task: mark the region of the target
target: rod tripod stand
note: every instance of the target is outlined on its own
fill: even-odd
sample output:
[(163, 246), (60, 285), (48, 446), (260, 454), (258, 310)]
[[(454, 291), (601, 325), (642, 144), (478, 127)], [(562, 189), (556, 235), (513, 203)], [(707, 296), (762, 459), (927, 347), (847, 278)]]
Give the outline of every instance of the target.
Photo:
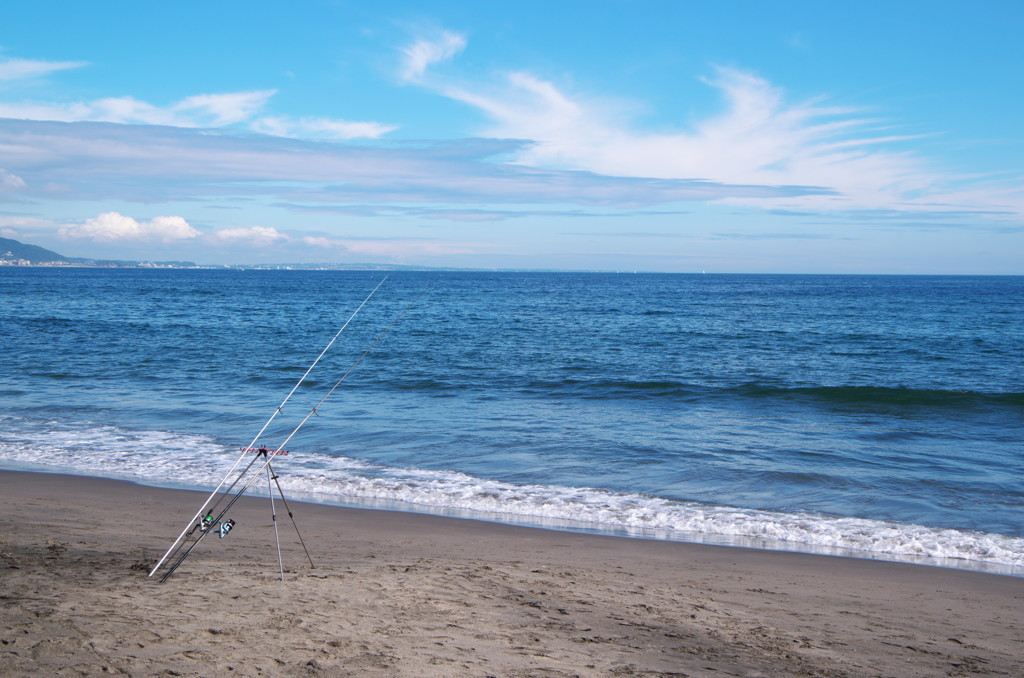
[[(278, 480), (278, 477), (271, 464), (269, 451), (265, 448), (259, 448), (256, 453), (265, 460), (266, 471), (268, 483), (268, 495), (270, 502), (281, 579), (284, 579), (283, 563), (281, 549), (276, 510), (274, 502), (274, 488), (275, 486), (285, 509), (294, 527), (300, 543), (309, 562), (311, 568), (316, 569), (283, 491)], [(278, 450), (275, 456), (282, 454), (282, 451)]]
[[(284, 579), (283, 561), (274, 495), (275, 488), (291, 521), (311, 567), (315, 567), (271, 462), (274, 457), (288, 455), (286, 450), (270, 450), (265, 447), (253, 448), (242, 448), (243, 458), (248, 452), (254, 455), (247, 465), (235, 475), (233, 482), (221, 493), (221, 488), (234, 473), (242, 458), (232, 468), (207, 500), (193, 519), (199, 521), (186, 528), (148, 575), (152, 577), (167, 560), (172, 561), (159, 582), (166, 582), (202, 540), (210, 534), (217, 533), (221, 539), (227, 537), (237, 523), (226, 516), (228, 512), (248, 488), (265, 473), (266, 477), (281, 579)], [(242, 487), (235, 491), (240, 482)], [(219, 507), (227, 499), (226, 505)]]
[[(384, 277), (372, 290), (328, 343), (270, 417), (248, 447), (242, 448), (241, 455), (200, 509), (148, 575), (152, 577), (168, 559), (173, 560), (160, 580), (166, 582), (203, 538), (212, 532), (215, 525), (221, 537), (227, 536), (235, 525), (234, 521), (226, 518), (226, 514), (248, 488), (266, 472), (281, 575), (283, 580), (283, 567), (274, 501), (274, 485), (292, 521), (311, 566), (315, 567), (299, 531), (271, 464), (273, 457), (288, 454), (283, 448), (372, 350), (433, 285), (428, 286), (411, 302), (402, 309), (295, 427), (276, 450), (255, 446), (271, 423), (282, 411), (285, 405), (360, 310), (388, 278)], [(236, 475), (236, 470), (249, 454), (255, 454), (242, 471)], [(231, 477), (235, 478), (222, 493), (221, 490)], [(262, 463), (255, 471), (251, 470), (261, 459)], [(240, 482), (242, 486), (232, 495), (233, 490)], [(218, 508), (226, 500), (226, 505), (218, 513)]]

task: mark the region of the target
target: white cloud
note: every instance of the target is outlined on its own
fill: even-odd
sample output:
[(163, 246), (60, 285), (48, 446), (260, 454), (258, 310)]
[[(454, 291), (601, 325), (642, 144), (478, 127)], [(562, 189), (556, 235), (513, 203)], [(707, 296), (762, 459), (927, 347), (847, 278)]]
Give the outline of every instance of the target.
[(513, 157), (522, 165), (585, 170), (608, 176), (705, 180), (736, 185), (781, 186), (816, 186), (831, 189), (831, 195), (810, 196), (786, 203), (828, 208), (874, 207), (912, 201), (911, 197), (944, 190), (943, 177), (927, 169), (923, 160), (890, 147), (911, 137), (880, 133), (881, 123), (854, 109), (825, 105), (817, 101), (788, 103), (782, 90), (756, 75), (732, 68), (719, 68), (704, 82), (722, 92), (726, 105), (721, 113), (675, 131), (653, 132), (634, 129), (609, 105), (571, 96), (551, 83), (526, 73), (508, 73), (501, 88), (491, 84), (473, 88), (439, 85), (441, 93), (479, 109), (492, 121), (480, 134), (491, 137), (527, 139), (533, 142)]
[[(493, 125), (482, 132), (485, 137), (527, 139), (533, 142), (517, 159), (521, 164), (578, 169), (594, 169), (595, 159), (586, 150), (606, 144), (613, 136), (622, 136), (597, 111), (589, 110), (561, 93), (554, 85), (524, 73), (511, 73), (506, 78), (507, 88), (490, 96), (455, 87), (445, 88), (445, 94), (479, 109), (492, 119)], [(630, 174), (619, 171), (612, 174)]]
[(395, 130), (398, 126), (368, 121), (354, 121), (314, 116), (296, 118), (260, 114), (277, 90), (252, 91), (189, 96), (168, 106), (159, 106), (128, 96), (65, 104), (29, 102), (13, 103), (0, 102), (0, 118), (63, 122), (107, 122), (125, 124), (161, 125), (187, 128), (214, 128), (240, 125), (259, 133), (292, 138), (343, 140), (362, 138), (375, 139)]
[(5, 166), (19, 174), (31, 188), (49, 182), (59, 184), (62, 198), (155, 201), (221, 197), (230, 201), (249, 194), (286, 202), (328, 206), (362, 204), (368, 201), (380, 204), (503, 204), (524, 202), (632, 207), (673, 202), (747, 196), (790, 196), (808, 191), (789, 187), (735, 186), (696, 181), (608, 177), (592, 173), (545, 170), (502, 163), (495, 159), (517, 152), (525, 143), (517, 140), (464, 139), (428, 144), (371, 145), (367, 144), (328, 144), (279, 138), (218, 134), (179, 128), (88, 123), (68, 124), (0, 119), (0, 145), (5, 151)]
[(86, 103), (60, 104), (20, 103), (0, 103), (0, 117), (35, 120), (46, 120), (66, 122), (91, 121), (125, 123), (167, 125), (190, 128), (224, 126), (246, 121), (254, 116), (274, 94), (274, 90), (202, 95), (188, 97), (167, 107), (161, 107), (130, 97), (106, 98)]
[(403, 49), (405, 58), (402, 75), (403, 80), (410, 82), (417, 82), (422, 80), (427, 68), (436, 63), (450, 59), (464, 49), (467, 41), (463, 35), (449, 31), (444, 31), (434, 40), (422, 39)]
[(319, 236), (306, 236), (301, 238), (301, 242), (311, 247), (320, 249), (343, 248), (343, 244), (339, 242), (331, 240), (325, 237)]
[(0, 167), (0, 192), (10, 191), (26, 187), (25, 181), (20, 177)]
[(46, 221), (35, 217), (11, 216), (0, 216), (0, 227), (5, 227), (18, 226), (22, 227), (31, 225), (46, 224), (50, 223)]
[(135, 219), (116, 212), (107, 212), (86, 220), (83, 224), (62, 227), (59, 232), (62, 237), (89, 239), (98, 242), (137, 241), (155, 241), (169, 243), (196, 238), (200, 235), (199, 231), (191, 227), (184, 218), (177, 216), (160, 216), (148, 221), (140, 222)]
[(218, 244), (246, 245), (256, 247), (263, 247), (282, 241), (286, 241), (290, 239), (272, 227), (253, 226), (255, 227), (242, 227), (222, 229), (217, 231), (209, 236), (210, 240)]
[(173, 106), (173, 112), (184, 113), (202, 120), (210, 119), (206, 126), (224, 126), (242, 122), (249, 119), (262, 109), (270, 98), (276, 94), (276, 90), (261, 90), (257, 91), (196, 95), (185, 98)]
[(35, 217), (23, 216), (0, 216), (0, 237), (19, 239), (41, 233), (51, 234), (54, 226), (50, 221)]
[(255, 120), (251, 126), (254, 131), (281, 137), (298, 138), (315, 138), (339, 140), (346, 140), (360, 138), (375, 139), (399, 128), (397, 126), (373, 122), (360, 122), (314, 117), (306, 117), (295, 119), (284, 117), (266, 116)]
[(129, 96), (97, 99), (89, 102), (65, 103), (0, 103), (0, 118), (10, 118), (18, 120), (51, 120), (57, 122), (80, 122), (87, 121), (152, 125), (170, 125), (178, 127), (218, 127), (246, 121), (259, 111), (274, 92), (274, 89), (251, 92), (235, 92), (224, 94), (206, 94), (198, 96), (190, 96), (163, 108)]
[(0, 81), (10, 81), (44, 76), (57, 71), (78, 68), (86, 65), (86, 62), (75, 62), (67, 61), (57, 62), (22, 59), (5, 59), (0, 62)]
[(79, 103), (69, 104), (27, 103), (6, 103), (0, 102), (0, 118), (27, 120), (40, 120), (62, 122), (71, 122), (91, 119), (92, 113), (91, 109), (88, 105)]

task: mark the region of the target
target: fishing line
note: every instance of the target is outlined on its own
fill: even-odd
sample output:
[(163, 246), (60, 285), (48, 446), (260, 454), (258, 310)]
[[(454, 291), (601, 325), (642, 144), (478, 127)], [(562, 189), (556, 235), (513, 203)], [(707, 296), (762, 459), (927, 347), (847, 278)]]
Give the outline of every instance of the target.
[[(232, 466), (224, 475), (214, 491), (207, 498), (193, 517), (150, 572), (148, 576), (152, 577), (165, 561), (175, 552), (180, 549), (180, 544), (195, 523), (203, 514), (212, 500), (220, 493), (227, 480), (254, 446), (270, 424), (282, 411), (284, 406), (354, 318), (370, 299), (389, 277), (386, 275), (363, 300), (313, 362), (269, 418), (248, 446), (244, 448), (242, 453)], [(225, 492), (229, 494), (239, 480), (245, 476), (255, 459), (245, 468)], [(211, 510), (215, 510), (216, 504)]]
[[(380, 342), (400, 319), (436, 284), (432, 283), (405, 307), (363, 352), (323, 397), (319, 400), (302, 420), (276, 449), (264, 451), (264, 462), (249, 478), (212, 521), (213, 524), (221, 523), (228, 512), (247, 490), (260, 476), (263, 471), (270, 466), (273, 459), (316, 412), (326, 400), (345, 380), (363, 360)], [(177, 559), (160, 580), (161, 583), (166, 582), (174, 572), (209, 532), (208, 528), (202, 531), (192, 544)], [(232, 487), (251, 469), (252, 463), (247, 468), (232, 485)], [(218, 501), (217, 506), (226, 497), (227, 493)]]

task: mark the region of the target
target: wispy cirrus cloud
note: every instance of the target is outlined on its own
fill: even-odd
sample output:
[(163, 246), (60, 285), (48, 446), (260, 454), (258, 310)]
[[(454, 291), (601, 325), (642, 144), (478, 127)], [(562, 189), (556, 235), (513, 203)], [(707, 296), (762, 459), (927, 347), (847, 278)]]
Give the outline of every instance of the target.
[(428, 143), (358, 144), (326, 144), (302, 140), (217, 133), (202, 129), (81, 122), (68, 123), (0, 119), (0, 144), (5, 150), (5, 164), (25, 182), (22, 194), (73, 199), (116, 199), (145, 201), (211, 199), (252, 195), (298, 204), (335, 205), (370, 201), (400, 205), (447, 204), (557, 204), (560, 211), (575, 211), (580, 204), (618, 209), (687, 201), (750, 197), (792, 197), (820, 192), (819, 187), (736, 185), (704, 181), (605, 176), (591, 172), (542, 169), (503, 163), (495, 159), (521, 150), (524, 141), (486, 139)]
[[(133, 96), (105, 97), (91, 100), (71, 101), (12, 100), (0, 101), (0, 118), (68, 122), (108, 122), (124, 124), (159, 125), (190, 128), (218, 128), (233, 127), (271, 135), (288, 137), (339, 140), (363, 138), (375, 139), (397, 129), (397, 125), (368, 121), (354, 121), (324, 116), (288, 116), (266, 112), (270, 101), (277, 93), (276, 89), (195, 94), (164, 105), (141, 100)], [(29, 80), (61, 71), (84, 67), (87, 62), (67, 61), (51, 61), (9, 58), (0, 60), (0, 83)], [(423, 68), (433, 60), (425, 51)]]
[(771, 232), (749, 233), (719, 232), (711, 235), (710, 239), (733, 240), (823, 240), (836, 239), (837, 236), (826, 233), (777, 233)]
[(927, 159), (910, 151), (906, 143), (921, 135), (892, 133), (894, 123), (854, 107), (830, 105), (823, 98), (791, 102), (782, 88), (753, 73), (736, 68), (717, 67), (702, 81), (721, 95), (723, 106), (719, 113), (667, 130), (652, 131), (635, 127), (621, 115), (622, 106), (577, 95), (531, 73), (512, 71), (483, 82), (468, 82), (438, 77), (419, 77), (419, 82), (440, 94), (477, 109), (490, 121), (478, 131), (481, 136), (529, 140), (511, 158), (523, 166), (582, 170), (608, 176), (701, 180), (725, 184), (769, 187), (788, 185), (817, 186), (825, 189), (793, 199), (789, 196), (728, 196), (722, 200), (756, 204), (763, 207), (790, 207), (823, 210), (877, 209), (897, 205), (901, 211), (948, 209), (988, 212), (993, 204), (1019, 220), (1024, 214), (1024, 198), (1017, 180), (983, 183), (935, 169)]
[(449, 60), (463, 50), (467, 44), (466, 39), (462, 34), (445, 30), (438, 33), (435, 37), (420, 39), (416, 41), (402, 50), (404, 57), (401, 76), (406, 82), (418, 82), (422, 80), (427, 68), (437, 63)]
[(44, 76), (59, 71), (79, 68), (87, 65), (87, 62), (69, 61), (51, 61), (10, 58), (8, 59), (0, 59), (0, 82), (30, 79)]
[(386, 212), (364, 209), (367, 204), (391, 205), (390, 213), (451, 221), (491, 222), (519, 216), (593, 214), (600, 208), (619, 212), (683, 202), (733, 202), (768, 208), (838, 213), (871, 210), (968, 212), (994, 222), (1019, 221), (1024, 213), (1024, 196), (1019, 188), (954, 179), (930, 169), (927, 162), (901, 148), (911, 136), (893, 134), (886, 124), (854, 108), (828, 105), (820, 99), (790, 103), (782, 89), (747, 71), (717, 67), (704, 82), (722, 95), (721, 111), (678, 128), (653, 132), (635, 127), (612, 106), (575, 94), (531, 73), (518, 72), (476, 83), (450, 81), (429, 73), (431, 68), (458, 55), (467, 45), (464, 35), (444, 30), (404, 48), (402, 78), (479, 110), (488, 121), (475, 138), (430, 142), (320, 143), (316, 140), (382, 139), (397, 126), (313, 116), (289, 116), (267, 113), (276, 89), (189, 96), (162, 107), (127, 96), (67, 104), (0, 103), (0, 145), (4, 150), (0, 187), (4, 198), (218, 201), (218, 207), (252, 195), (296, 209), (378, 217)]
[(311, 116), (297, 118), (263, 114), (276, 89), (190, 96), (166, 106), (159, 106), (131, 97), (105, 98), (87, 102), (57, 103), (24, 102), (20, 103), (0, 103), (0, 118), (65, 122), (107, 122), (123, 124), (158, 125), (186, 128), (221, 128), (234, 126), (269, 135), (298, 138), (340, 139), (377, 138), (394, 130), (398, 126), (372, 122), (362, 122)]
[(0, 103), (0, 117), (15, 119), (69, 122), (92, 121), (137, 124), (167, 125), (182, 127), (213, 127), (231, 125), (251, 119), (266, 103), (269, 98), (275, 94), (274, 90), (191, 96), (167, 106), (159, 106), (130, 97), (104, 98), (88, 102), (54, 103), (25, 102), (21, 103)]
[(377, 139), (397, 129), (399, 126), (373, 122), (363, 122), (314, 117), (291, 118), (284, 116), (263, 116), (253, 121), (251, 127), (253, 131), (282, 137), (307, 139), (316, 138), (339, 140), (362, 139)]
[(617, 210), (611, 212), (579, 209), (552, 209), (522, 208), (487, 209), (464, 206), (429, 207), (415, 204), (401, 205), (383, 203), (374, 205), (362, 204), (274, 203), (275, 207), (298, 213), (328, 214), (361, 217), (400, 216), (414, 216), (429, 220), (452, 222), (491, 222), (538, 217), (549, 217), (595, 219), (628, 216), (676, 216), (690, 213), (689, 211)]
[(634, 129), (600, 105), (572, 97), (551, 83), (526, 73), (507, 73), (502, 88), (469, 89), (465, 85), (442, 87), (442, 93), (481, 110), (492, 122), (480, 132), (488, 136), (529, 139), (534, 142), (515, 158), (523, 165), (568, 167), (610, 175), (703, 180), (756, 185), (818, 185), (834, 189), (829, 197), (817, 199), (819, 203), (882, 205), (933, 185), (938, 178), (919, 159), (890, 147), (911, 137), (879, 133), (884, 124), (851, 108), (824, 105), (816, 101), (788, 104), (781, 90), (755, 75), (735, 69), (719, 68), (705, 82), (723, 95), (725, 110), (679, 131), (654, 133)]

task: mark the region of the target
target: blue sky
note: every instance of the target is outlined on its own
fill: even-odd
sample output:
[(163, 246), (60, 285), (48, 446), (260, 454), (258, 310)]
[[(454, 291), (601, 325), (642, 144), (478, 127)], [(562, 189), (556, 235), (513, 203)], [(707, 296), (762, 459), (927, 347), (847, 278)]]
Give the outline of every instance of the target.
[(271, 2), (88, 3), (39, 1), (0, 9), (0, 235), (77, 256), (229, 263), (292, 262), (379, 262), (434, 266), (716, 272), (1024, 274), (1024, 2), (688, 2), (680, 0), (500, 2)]

